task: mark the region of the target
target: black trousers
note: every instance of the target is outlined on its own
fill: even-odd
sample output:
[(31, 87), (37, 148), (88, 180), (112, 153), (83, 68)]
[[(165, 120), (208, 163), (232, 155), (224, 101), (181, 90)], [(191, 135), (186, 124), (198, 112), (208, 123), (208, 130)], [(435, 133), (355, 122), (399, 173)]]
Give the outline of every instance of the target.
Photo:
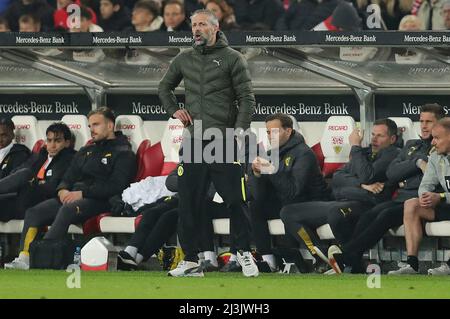
[(47, 200), (27, 210), (25, 214), (24, 226), (21, 237), (20, 249), (23, 250), (25, 237), (30, 227), (42, 228), (40, 227), (51, 225), (49, 230), (44, 237), (46, 239), (62, 239), (66, 236), (68, 229), (71, 224), (76, 224), (83, 223), (90, 218), (102, 213), (110, 210), (110, 206), (107, 200), (86, 199), (82, 199), (69, 204), (63, 204), (56, 198)]
[(257, 250), (261, 255), (272, 254), (272, 244), (271, 237), (268, 226), (268, 220), (280, 218), (280, 211), (282, 207), (281, 203), (275, 196), (271, 196), (265, 200), (254, 200), (250, 202), (250, 211), (252, 236)]
[(17, 171), (1, 179), (0, 180), (0, 221), (5, 222), (14, 219), (23, 219), (26, 209), (36, 204), (43, 199), (33, 191), (29, 183), (32, 176), (31, 170), (27, 168), (17, 170)]
[[(249, 220), (246, 201), (245, 184), (243, 173), (243, 169), (240, 163), (228, 161), (230, 154), (225, 150), (221, 161), (216, 160), (208, 163), (200, 155), (200, 161), (193, 161), (198, 152), (207, 149), (211, 142), (201, 141), (201, 150), (196, 150), (193, 154), (189, 161), (184, 159), (189, 157), (182, 154), (182, 161), (178, 169), (179, 203), (179, 216), (178, 233), (181, 246), (185, 254), (185, 260), (197, 262), (199, 249), (199, 226), (206, 213), (204, 209), (204, 201), (211, 182), (214, 184), (216, 190), (223, 199), (230, 213), (230, 233), (233, 238), (233, 243), (237, 249), (246, 251), (250, 250)], [(185, 140), (182, 145), (185, 147)], [(187, 144), (192, 141), (186, 141)]]
[[(142, 212), (143, 217), (138, 227), (130, 240), (129, 245), (138, 248), (138, 251), (146, 260), (156, 253), (173, 235), (176, 232), (179, 214), (178, 213), (178, 200), (163, 201), (152, 207)], [(210, 200), (206, 200), (204, 208), (206, 213), (198, 230), (200, 233), (199, 240), (200, 238), (199, 246), (201, 251), (214, 251), (214, 233), (211, 218), (226, 218), (230, 215), (228, 210), (224, 204), (216, 203)]]
[(300, 243), (304, 243), (310, 251), (314, 254), (313, 246), (316, 246), (323, 251), (326, 251), (322, 242), (315, 231), (319, 226), (329, 223), (335, 238), (338, 243), (342, 244), (346, 242), (351, 238), (355, 224), (361, 213), (368, 209), (368, 205), (359, 202), (349, 201), (316, 201), (314, 202), (307, 202), (288, 205), (282, 208), (280, 215), (285, 227), (287, 233), (294, 237)]
[(344, 256), (346, 264), (351, 265), (355, 268), (360, 266), (363, 253), (374, 246), (386, 233), (391, 228), (398, 227), (403, 224), (403, 211), (404, 203), (400, 202), (389, 201), (377, 205), (361, 216), (356, 226), (351, 240), (343, 245)]

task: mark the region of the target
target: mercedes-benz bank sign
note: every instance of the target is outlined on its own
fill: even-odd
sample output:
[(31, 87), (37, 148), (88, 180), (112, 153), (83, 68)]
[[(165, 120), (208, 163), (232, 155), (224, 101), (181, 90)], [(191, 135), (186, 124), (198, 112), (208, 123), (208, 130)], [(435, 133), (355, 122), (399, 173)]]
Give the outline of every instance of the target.
[(408, 117), (415, 121), (419, 121), (420, 110), (421, 106), (428, 103), (437, 103), (443, 107), (446, 115), (448, 116), (450, 109), (449, 100), (450, 96), (446, 95), (408, 95), (375, 95), (375, 110), (377, 118), (392, 117)]
[(54, 95), (46, 94), (42, 95), (36, 94), (31, 95), (17, 94), (1, 94), (0, 111), (0, 116), (11, 117), (17, 115), (34, 115), (39, 120), (60, 120), (65, 114), (87, 114), (91, 109), (91, 104), (87, 96), (83, 95)]
[[(256, 95), (256, 101), (255, 114), (253, 118), (256, 121), (263, 121), (268, 115), (281, 112), (292, 115), (302, 121), (326, 121), (330, 115), (350, 115), (359, 121), (359, 105), (356, 100), (352, 95), (262, 95)], [(115, 94), (107, 96), (107, 103), (118, 114), (127, 114), (140, 115), (144, 121), (159, 120), (166, 120), (170, 117), (162, 106), (157, 95), (131, 95)], [(183, 95), (177, 96), (180, 108), (184, 107), (185, 100)]]

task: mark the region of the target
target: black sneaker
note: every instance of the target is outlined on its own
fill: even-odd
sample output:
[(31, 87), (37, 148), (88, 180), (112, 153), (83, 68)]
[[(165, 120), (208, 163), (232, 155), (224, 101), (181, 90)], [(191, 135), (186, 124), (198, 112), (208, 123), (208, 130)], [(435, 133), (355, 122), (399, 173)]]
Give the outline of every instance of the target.
[(241, 267), (237, 261), (233, 260), (234, 261), (230, 261), (222, 267), (219, 271), (222, 272), (241, 272)]
[(270, 265), (265, 261), (257, 261), (256, 263), (260, 272), (265, 273), (270, 273), (277, 272), (278, 270), (278, 269), (270, 267)]
[(120, 251), (118, 255), (117, 264), (117, 269), (120, 270), (128, 271), (132, 271), (137, 269), (137, 264), (132, 256), (125, 251)]
[(212, 264), (210, 260), (203, 260), (201, 264), (202, 270), (205, 272), (214, 272), (219, 270), (219, 267)]

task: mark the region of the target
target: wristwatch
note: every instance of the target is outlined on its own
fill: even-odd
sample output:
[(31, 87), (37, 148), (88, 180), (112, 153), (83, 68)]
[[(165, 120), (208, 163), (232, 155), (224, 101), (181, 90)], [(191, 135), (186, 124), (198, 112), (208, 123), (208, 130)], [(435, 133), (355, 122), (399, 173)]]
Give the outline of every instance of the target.
[(445, 193), (440, 193), (439, 196), (440, 194), (440, 199), (442, 202), (446, 201), (446, 198)]

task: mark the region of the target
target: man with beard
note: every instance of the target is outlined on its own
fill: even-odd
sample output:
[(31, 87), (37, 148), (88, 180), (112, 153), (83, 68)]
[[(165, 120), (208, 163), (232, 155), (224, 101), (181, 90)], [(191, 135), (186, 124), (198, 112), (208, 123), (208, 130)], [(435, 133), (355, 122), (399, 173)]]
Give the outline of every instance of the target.
[(254, 196), (250, 204), (251, 212), (252, 232), (257, 251), (262, 257), (262, 262), (258, 264), (260, 272), (274, 272), (278, 270), (276, 259), (271, 246), (271, 237), (267, 221), (271, 219), (279, 219), (281, 210), (285, 205), (302, 202), (330, 200), (330, 192), (322, 175), (316, 158), (313, 152), (306, 144), (302, 135), (294, 130), (292, 119), (286, 114), (277, 113), (267, 117), (265, 121), (272, 152), (278, 149), (279, 163), (278, 171), (271, 171), (270, 167), (263, 158), (257, 157), (252, 164), (252, 168), (249, 173), (249, 179), (250, 193)]
[[(238, 142), (242, 141), (243, 131), (249, 128), (255, 105), (255, 100), (248, 67), (243, 56), (235, 50), (230, 48), (224, 34), (219, 31), (219, 23), (214, 14), (207, 10), (197, 10), (191, 18), (194, 43), (193, 48), (182, 52), (174, 59), (159, 86), (159, 96), (163, 106), (171, 116), (180, 120), (188, 129), (183, 139), (181, 161), (178, 171), (179, 181), (179, 237), (181, 246), (185, 254), (185, 259), (173, 270), (169, 272), (170, 277), (190, 276), (203, 277), (203, 270), (198, 261), (198, 223), (205, 212), (202, 208), (206, 193), (212, 180), (217, 191), (230, 210), (231, 232), (238, 250), (237, 257), (245, 277), (258, 276), (259, 272), (250, 250), (249, 223), (246, 213), (246, 203), (245, 182), (243, 176), (244, 170), (235, 155)], [(186, 100), (184, 108), (180, 109), (175, 96), (174, 91), (183, 78), (184, 82)]]
[(31, 242), (37, 237), (39, 227), (51, 225), (50, 230), (45, 234), (44, 239), (53, 240), (63, 240), (71, 224), (81, 224), (90, 218), (109, 210), (111, 206), (109, 202), (110, 197), (121, 194), (124, 189), (128, 187), (136, 171), (136, 158), (126, 137), (120, 132), (114, 132), (115, 120), (114, 114), (108, 107), (101, 107), (88, 113), (88, 119), (93, 143), (82, 148), (74, 157), (57, 188), (57, 196), (40, 203), (26, 211), (20, 246), (21, 251), (18, 257), (4, 268), (28, 270), (30, 263), (29, 249)]
[(417, 192), (424, 173), (427, 166), (428, 158), (433, 149), (431, 144), (432, 138), (431, 132), (434, 126), (445, 114), (442, 106), (435, 104), (425, 104), (421, 109), (420, 117), (421, 139), (413, 140), (408, 141), (398, 156), (389, 166), (386, 173), (388, 180), (392, 183), (398, 185), (397, 193), (392, 200), (379, 204), (366, 213), (362, 215), (356, 226), (350, 241), (339, 248), (335, 247), (330, 247), (330, 262), (340, 264), (339, 268), (341, 269), (346, 266), (350, 266), (353, 273), (365, 272), (364, 268), (361, 268), (361, 261), (363, 253), (375, 245), (385, 234), (391, 228), (398, 227), (403, 224), (403, 212), (404, 202), (412, 198), (417, 197)]
[[(404, 215), (403, 220), (405, 227), (405, 235), (407, 254), (407, 263), (400, 267), (398, 270), (390, 271), (388, 275), (410, 275), (419, 273), (418, 255), (420, 242), (423, 236), (423, 221), (432, 221), (436, 222), (450, 220), (450, 165), (449, 161), (450, 147), (450, 118), (443, 118), (433, 127), (432, 132), (433, 139), (432, 144), (435, 150), (430, 156), (427, 166), (418, 191), (418, 197), (412, 198), (406, 201), (404, 205)], [(428, 270), (428, 274), (435, 275), (450, 275), (450, 259), (447, 263), (443, 263), (440, 267)]]

